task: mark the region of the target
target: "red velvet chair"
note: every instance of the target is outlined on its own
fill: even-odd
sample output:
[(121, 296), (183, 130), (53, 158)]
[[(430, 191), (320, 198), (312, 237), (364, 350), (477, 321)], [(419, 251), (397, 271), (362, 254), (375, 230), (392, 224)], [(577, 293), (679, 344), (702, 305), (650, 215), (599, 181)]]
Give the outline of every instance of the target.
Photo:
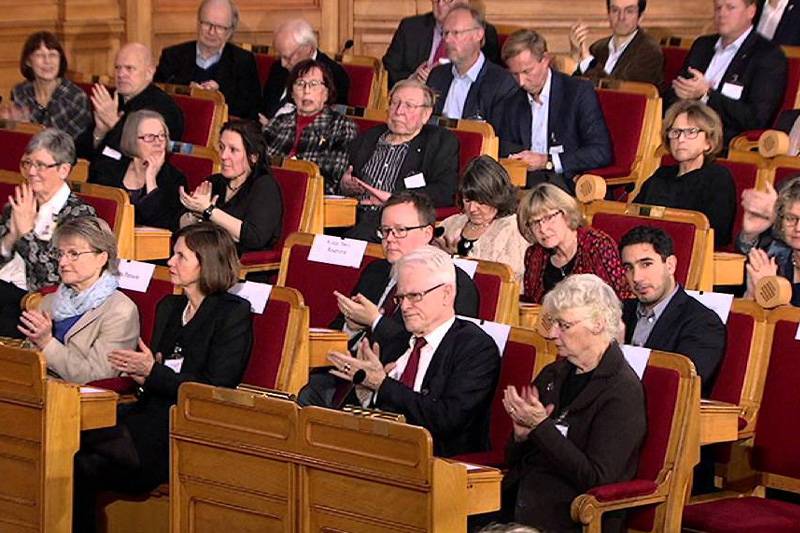
[(784, 95), (784, 99), (780, 111), (789, 110), (800, 107), (800, 46), (783, 46), (782, 48), (787, 58), (788, 65), (787, 78), (787, 83)]
[(189, 191), (193, 190), (204, 181), (209, 176), (220, 171), (221, 165), (218, 153), (213, 149), (202, 146), (176, 142), (171, 145), (171, 152), (169, 156), (169, 162), (185, 175), (187, 182), (187, 186)]
[(78, 184), (72, 184), (72, 189), (85, 203), (94, 207), (98, 217), (106, 221), (119, 238), (124, 214), (123, 215), (124, 206), (129, 203), (129, 199), (126, 193), (121, 189), (93, 184), (83, 183)]
[(20, 168), (20, 161), (25, 151), (26, 146), (33, 136), (44, 128), (36, 124), (22, 123), (0, 120), (0, 145), (2, 148), (0, 151), (0, 170), (5, 170), (15, 172), (19, 172)]
[[(736, 190), (736, 197), (740, 199), (744, 190), (756, 187), (758, 175), (758, 157), (754, 154), (732, 154), (729, 159), (717, 159), (715, 162), (727, 168), (733, 176)], [(741, 230), (743, 213), (741, 208), (737, 205), (732, 234), (734, 240)], [(734, 244), (732, 241), (730, 244), (721, 248), (721, 251), (734, 252)]]
[(776, 189), (780, 189), (780, 188), (784, 182), (792, 178), (800, 175), (800, 158), (796, 156), (791, 156), (786, 155), (782, 156), (778, 156), (772, 160), (771, 165), (774, 170), (774, 175), (773, 184)]
[(800, 446), (800, 426), (794, 423), (800, 404), (800, 342), (795, 338), (800, 322), (800, 309), (787, 306), (769, 312), (767, 321), (774, 329), (762, 398), (755, 429), (755, 434), (748, 456), (753, 475), (752, 491), (737, 493), (728, 491), (699, 498), (685, 508), (683, 523), (685, 530), (721, 533), (764, 531), (775, 532), (794, 532), (800, 530), (800, 505), (786, 501), (762, 497), (764, 486), (800, 494), (800, 464), (797, 451)]
[(508, 324), (516, 324), (519, 312), (518, 306), (519, 296), (519, 286), (512, 270), (507, 264), (478, 260), (478, 265), (473, 279), (480, 296), (478, 318)]
[(184, 129), (183, 136), (180, 141), (196, 145), (215, 148), (219, 138), (219, 132), (223, 124), (227, 121), (228, 115), (227, 106), (221, 93), (217, 91), (204, 91), (192, 89), (190, 94), (182, 94), (174, 93), (170, 95), (183, 113), (184, 119)]
[(361, 56), (345, 55), (339, 62), (347, 74), (350, 80), (347, 102), (347, 106), (376, 108), (380, 105), (383, 82), (383, 67), (379, 59), (368, 56)]
[(670, 87), (673, 80), (677, 78), (689, 52), (689, 45), (679, 46), (663, 46), (662, 44), (661, 48), (664, 59), (663, 68), (664, 89)]
[(653, 351), (642, 379), (647, 413), (647, 432), (640, 450), (637, 472), (633, 480), (596, 487), (575, 499), (571, 509), (573, 520), (584, 524), (584, 532), (600, 533), (603, 513), (619, 509), (627, 509), (627, 526), (630, 530), (651, 532), (660, 531), (671, 532), (680, 530), (681, 513), (693, 466), (697, 463), (699, 454), (699, 417), (700, 381), (690, 360), (683, 356)]
[(255, 57), (260, 84), (263, 89), (273, 64), (280, 61), (278, 57), (267, 53), (254, 53)]

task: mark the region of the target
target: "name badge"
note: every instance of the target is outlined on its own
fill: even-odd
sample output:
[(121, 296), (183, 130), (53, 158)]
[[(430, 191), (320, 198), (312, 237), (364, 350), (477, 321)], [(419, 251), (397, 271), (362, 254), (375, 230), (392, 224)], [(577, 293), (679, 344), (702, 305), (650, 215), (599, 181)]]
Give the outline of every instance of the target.
[(122, 158), (122, 154), (118, 151), (108, 146), (105, 146), (102, 151), (102, 155), (103, 155), (116, 160), (120, 160)]
[(237, 283), (237, 284), (230, 288), (228, 292), (236, 295), (247, 300), (251, 306), (251, 312), (262, 315), (272, 290), (272, 285), (268, 284), (248, 281)]
[(743, 90), (743, 85), (731, 83), (724, 83), (721, 92), (723, 95), (734, 100), (740, 100), (742, 96)]
[(417, 173), (404, 179), (404, 184), (407, 189), (419, 188), (426, 187), (426, 182), (423, 173)]
[(120, 288), (137, 292), (146, 292), (153, 275), (155, 267), (155, 264), (129, 260), (120, 260), (118, 267), (119, 272), (118, 281)]
[(556, 154), (560, 154), (564, 152), (564, 148), (563, 145), (559, 145), (555, 146), (551, 146), (549, 149), (549, 153), (552, 155)]
[(366, 248), (368, 242), (359, 240), (342, 238), (320, 234), (315, 236), (308, 257), (309, 261), (359, 268), (361, 264)]

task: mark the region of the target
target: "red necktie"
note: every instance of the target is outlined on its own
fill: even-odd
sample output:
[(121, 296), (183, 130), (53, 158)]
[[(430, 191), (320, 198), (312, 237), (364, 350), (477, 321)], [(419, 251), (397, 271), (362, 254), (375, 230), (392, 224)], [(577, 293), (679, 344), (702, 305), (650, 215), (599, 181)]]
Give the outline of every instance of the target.
[(394, 297), (396, 293), (396, 289), (397, 285), (395, 283), (392, 287), (387, 294), (384, 300), (382, 305), (383, 315), (389, 317), (393, 315), (396, 311), (397, 307), (394, 301)]
[(400, 378), (400, 382), (413, 390), (419, 365), (421, 350), (427, 343), (424, 337), (415, 337), (414, 344), (405, 368)]
[(441, 58), (447, 58), (447, 53), (444, 36), (442, 36), (432, 60), (431, 65), (433, 67), (437, 66)]

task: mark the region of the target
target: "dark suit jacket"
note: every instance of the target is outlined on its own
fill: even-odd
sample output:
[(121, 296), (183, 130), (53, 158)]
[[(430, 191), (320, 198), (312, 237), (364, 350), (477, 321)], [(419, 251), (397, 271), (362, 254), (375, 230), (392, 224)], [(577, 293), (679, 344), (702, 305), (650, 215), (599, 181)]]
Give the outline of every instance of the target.
[[(390, 280), (392, 266), (385, 258), (373, 262), (366, 266), (351, 295), (361, 294), (377, 305)], [(454, 307), (457, 315), (472, 317), (477, 317), (479, 308), (479, 295), (473, 280), (459, 267), (456, 267), (456, 297)], [(398, 336), (408, 336), (398, 307), (391, 316), (382, 317), (372, 335), (372, 340), (381, 344)], [(344, 316), (340, 313), (329, 326), (333, 329), (341, 330), (344, 326)]]
[[(565, 177), (570, 178), (587, 170), (601, 167), (611, 164), (613, 156), (609, 134), (596, 93), (589, 81), (571, 77), (551, 69), (552, 79), (550, 93), (548, 124), (548, 147), (563, 146), (563, 152), (559, 155)], [(528, 95), (524, 90), (520, 90), (507, 100), (504, 106), (504, 118), (497, 133), (500, 140), (500, 157), (506, 157), (510, 154), (530, 149), (532, 116)]]
[[(789, 0), (773, 37), (772, 42), (777, 45), (781, 45), (796, 46), (800, 45), (800, 0)], [(754, 19), (754, 26), (757, 27), (763, 10), (764, 0), (758, 1), (758, 12)]]
[[(285, 90), (289, 75), (289, 71), (283, 67), (280, 61), (275, 61), (272, 66), (263, 88), (262, 113), (270, 119), (286, 102), (291, 100), (291, 89), (287, 90), (286, 99), (280, 99)], [(325, 65), (332, 75), (336, 92), (336, 103), (346, 105), (348, 101), (348, 95), (350, 83), (349, 76), (342, 66), (318, 49), (316, 60)]]
[[(413, 16), (402, 19), (382, 60), (384, 65), (388, 72), (390, 89), (398, 81), (409, 77), (421, 63), (427, 61), (430, 56), (436, 22), (432, 12), (424, 14)], [(485, 42), (482, 49), (487, 59), (500, 65), (500, 49), (496, 28), (487, 22), (485, 29)]]
[[(261, 91), (255, 59), (252, 53), (242, 49), (231, 43), (227, 43), (223, 49), (221, 57), (216, 65), (216, 72), (213, 78), (218, 84), (228, 106), (230, 115), (242, 118), (256, 119), (260, 106)], [(192, 77), (196, 68), (196, 41), (190, 41), (163, 49), (154, 79), (157, 82), (188, 85), (191, 81), (200, 81)]]
[[(462, 112), (462, 118), (485, 120), (491, 124), (497, 131), (501, 119), (503, 102), (518, 90), (518, 85), (507, 70), (493, 63), (487, 59), (481, 69), (475, 82), (471, 84)], [(452, 65), (446, 64), (433, 68), (428, 78), (427, 83), (438, 95), (433, 114), (441, 115), (444, 107), (450, 86), (453, 80)]]
[[(456, 319), (435, 352), (426, 373), (419, 394), (394, 379), (386, 378), (377, 392), (376, 408), (404, 414), (408, 423), (425, 427), (432, 435), (435, 455), (443, 457), (482, 451), (489, 449), (489, 427), (491, 404), (500, 371), (500, 358), (497, 347), (492, 338), (471, 322)], [(384, 365), (397, 360), (408, 350), (410, 334), (381, 345), (381, 360)]]
[(793, 126), (797, 119), (800, 118), (800, 109), (795, 109), (793, 110), (788, 110), (781, 112), (776, 121), (775, 125), (775, 129), (782, 131), (788, 134), (790, 133)]
[[(742, 132), (748, 130), (769, 128), (783, 100), (787, 77), (787, 60), (780, 48), (763, 38), (754, 28), (738, 51), (724, 75), (717, 90), (712, 91), (709, 96), (708, 103), (720, 116), (723, 126), (725, 147), (732, 138)], [(706, 71), (714, 55), (714, 47), (720, 35), (715, 34), (700, 37), (694, 41), (681, 71), (681, 76), (687, 76), (688, 68), (692, 67), (702, 72)], [(722, 94), (722, 88), (727, 83), (743, 86), (741, 98), (736, 100)], [(670, 86), (664, 94), (664, 111), (678, 99)]]
[[(677, 291), (654, 326), (645, 344), (645, 348), (672, 352), (687, 356), (692, 360), (702, 381), (702, 397), (707, 398), (711, 392), (716, 373), (724, 355), (726, 342), (726, 329), (717, 314), (687, 294), (681, 286)], [(637, 322), (636, 309), (638, 301), (634, 299), (626, 299), (623, 303), (623, 319), (626, 329), (625, 335), (626, 343), (630, 342)]]
[[(457, 183), (459, 163), (459, 143), (457, 137), (447, 129), (438, 126), (424, 125), (419, 134), (410, 141), (408, 151), (400, 169), (394, 192), (406, 189), (404, 178), (423, 172), (426, 185), (418, 190), (427, 194), (431, 199), (436, 207), (453, 206)], [(353, 169), (353, 175), (370, 183), (370, 179), (362, 173), (365, 166), (374, 152), (379, 139), (389, 128), (385, 124), (372, 128), (356, 138), (351, 145), (350, 158)]]
[(661, 89), (663, 82), (663, 56), (659, 43), (643, 30), (639, 28), (638, 32), (628, 45), (615, 65), (610, 75), (603, 70), (609, 55), (608, 46), (611, 36), (598, 40), (590, 46), (590, 52), (594, 59), (585, 73), (580, 73), (578, 69), (574, 74), (587, 77), (593, 80), (604, 78), (650, 83)]

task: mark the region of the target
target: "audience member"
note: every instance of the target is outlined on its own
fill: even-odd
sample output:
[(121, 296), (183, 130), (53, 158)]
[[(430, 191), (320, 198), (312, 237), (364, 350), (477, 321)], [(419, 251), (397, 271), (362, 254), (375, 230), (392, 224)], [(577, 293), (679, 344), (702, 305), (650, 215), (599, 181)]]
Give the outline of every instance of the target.
[(193, 83), (206, 90), (218, 90), (224, 95), (230, 114), (236, 117), (256, 119), (260, 108), (261, 90), (255, 58), (252, 53), (229, 42), (238, 27), (240, 10), (232, 0), (203, 0), (199, 7), (197, 17), (197, 40), (174, 45), (163, 49), (154, 78), (156, 82), (187, 85)]
[(764, 37), (777, 45), (792, 46), (800, 46), (800, 3), (796, 0), (758, 0), (759, 12), (756, 16), (757, 24), (757, 31)]
[(249, 302), (227, 292), (238, 280), (239, 264), (233, 242), (228, 233), (215, 225), (204, 223), (186, 227), (177, 232), (173, 255), (168, 262), (172, 283), (183, 290), (183, 294), (166, 296), (158, 304), (151, 348), (139, 341), (140, 351), (121, 349), (113, 351), (108, 357), (113, 368), (130, 376), (140, 385), (141, 393), (138, 402), (119, 405), (117, 412), (117, 423), (114, 427), (82, 432), (80, 449), (75, 458), (75, 475), (73, 532), (91, 533), (97, 530), (95, 500), (97, 492), (107, 490), (128, 493), (146, 493), (169, 479), (169, 411), (177, 401), (179, 386), (186, 382), (197, 382), (222, 387), (234, 387), (239, 384), (247, 365), (252, 345), (252, 326)]
[(702, 397), (710, 396), (716, 374), (725, 352), (726, 329), (717, 314), (686, 293), (674, 278), (677, 262), (671, 237), (661, 229), (638, 225), (621, 238), (619, 248), (627, 280), (634, 297), (623, 301), (623, 319), (625, 326), (625, 343), (684, 355), (691, 359), (702, 381)]
[[(504, 405), (513, 422), (513, 435), (508, 446), (506, 457), (509, 470), (503, 480), (502, 512), (505, 518), (548, 531), (579, 531), (581, 526), (571, 520), (570, 505), (574, 498), (594, 487), (631, 479), (636, 473), (640, 446), (646, 433), (646, 413), (643, 389), (637, 376), (625, 360), (617, 341), (621, 324), (620, 303), (611, 288), (592, 273), (570, 276), (545, 296), (543, 312), (553, 318), (550, 333), (555, 342), (560, 358), (543, 369), (532, 383), (518, 392), (512, 385), (505, 390)], [(603, 521), (603, 531), (623, 531), (624, 518), (611, 512)]]
[(517, 197), (517, 188), (511, 184), (509, 176), (503, 167), (487, 154), (470, 161), (460, 182), (458, 194), (463, 212), (449, 217), (440, 223), (445, 233), (434, 243), (449, 253), (484, 260), (505, 263), (511, 267), (521, 287), (524, 270), (524, 262), (525, 252), (529, 245), (519, 230), (516, 217)]
[(698, 211), (706, 215), (714, 232), (715, 247), (720, 247), (730, 244), (736, 210), (737, 198), (734, 179), (727, 167), (714, 163), (714, 157), (722, 150), (722, 127), (719, 117), (715, 111), (701, 102), (693, 100), (683, 100), (674, 104), (667, 112), (663, 122), (662, 142), (678, 165), (662, 166), (648, 179), (644, 182), (633, 202)]
[(115, 59), (115, 76), (116, 90), (113, 98), (105, 86), (98, 83), (92, 89), (91, 101), (94, 108), (95, 127), (92, 133), (93, 141), (92, 146), (100, 153), (115, 155), (119, 153), (122, 130), (128, 114), (143, 109), (148, 109), (159, 113), (164, 119), (170, 133), (176, 139), (182, 139), (184, 124), (182, 112), (171, 97), (153, 83), (155, 69), (150, 49), (141, 43), (128, 43), (121, 48)]
[(583, 218), (576, 200), (560, 189), (550, 184), (541, 184), (526, 192), (520, 203), (516, 214), (520, 232), (532, 245), (526, 250), (525, 263), (523, 301), (541, 303), (544, 295), (570, 274), (594, 273), (611, 286), (621, 299), (630, 296), (616, 244), (610, 236), (601, 230), (583, 226)]
[(500, 156), (520, 160), (528, 165), (528, 188), (545, 181), (553, 183), (570, 192), (574, 191), (573, 178), (584, 171), (605, 166), (611, 163), (613, 157), (609, 135), (598, 99), (590, 82), (565, 75), (552, 69), (545, 39), (534, 30), (519, 30), (507, 38), (501, 56), (522, 89), (506, 101), (504, 118), (498, 131), (500, 142)]
[(20, 72), (27, 81), (14, 86), (12, 93), (12, 106), (3, 109), (3, 118), (36, 123), (60, 129), (75, 139), (86, 133), (92, 122), (92, 117), (87, 96), (79, 87), (64, 77), (68, 67), (67, 60), (63, 47), (56, 36), (52, 32), (42, 31), (30, 35), (23, 46), (20, 62)]
[(504, 100), (519, 89), (507, 70), (488, 60), (481, 50), (481, 45), (484, 41), (486, 21), (480, 11), (465, 5), (458, 5), (450, 10), (443, 23), (443, 40), (450, 63), (433, 67), (427, 80), (427, 85), (432, 88), (437, 95), (434, 114), (456, 119), (467, 119), (486, 120), (497, 130), (501, 116), (501, 107)]
[(647, 5), (647, 0), (606, 0), (609, 24), (613, 34), (588, 45), (589, 27), (580, 21), (571, 27), (569, 36), (570, 44), (570, 55), (578, 64), (574, 75), (584, 76), (594, 80), (604, 78), (650, 83), (661, 89), (663, 81), (663, 56), (658, 42), (639, 27)]
[(43, 287), (58, 284), (60, 280), (58, 251), (50, 241), (55, 228), (73, 218), (83, 216), (94, 216), (96, 211), (90, 206), (86, 205), (73, 193), (65, 182), (76, 159), (74, 142), (70, 136), (58, 129), (48, 128), (35, 135), (29, 142), (20, 163), (20, 171), (27, 181), (15, 188), (0, 216), (0, 336), (19, 337), (17, 325), (20, 314), (20, 301), (27, 291), (37, 291)]
[(459, 144), (455, 134), (444, 128), (426, 124), (431, 115), (434, 99), (433, 91), (421, 82), (409, 79), (397, 83), (389, 94), (389, 112), (387, 124), (372, 128), (356, 138), (351, 147), (351, 167), (346, 170), (340, 183), (342, 193), (359, 197), (359, 202), (357, 223), (347, 236), (375, 241), (375, 230), (379, 222), (381, 205), (396, 191), (414, 189), (426, 193), (437, 207), (453, 205), (459, 165)]
[[(330, 326), (334, 329), (342, 329), (350, 335), (352, 347), (366, 334), (373, 340), (381, 344), (406, 333), (400, 310), (392, 300), (396, 290), (395, 280), (391, 275), (392, 266), (403, 256), (430, 243), (434, 235), (435, 210), (428, 196), (412, 191), (404, 191), (392, 195), (383, 207), (378, 231), (385, 259), (373, 261), (365, 267), (350, 297), (335, 292), (340, 313)], [(479, 305), (479, 295), (473, 280), (461, 269), (455, 266), (456, 279), (455, 312), (461, 316), (477, 317)]]
[(176, 230), (182, 210), (178, 191), (180, 186), (186, 188), (186, 180), (183, 174), (166, 160), (167, 147), (170, 143), (169, 131), (163, 118), (157, 112), (144, 109), (130, 113), (123, 128), (120, 145), (121, 155), (117, 158), (99, 153), (92, 162), (90, 167), (89, 182), (124, 189), (128, 194), (135, 210), (135, 224)]
[(114, 349), (134, 349), (139, 337), (139, 318), (137, 306), (125, 295), (117, 289), (117, 238), (105, 221), (94, 217), (77, 217), (56, 228), (52, 240), (57, 252), (61, 282), (56, 292), (45, 296), (39, 309), (22, 311), (20, 330), (43, 354), (49, 370), (66, 381), (83, 384), (92, 381), (117, 376), (118, 372), (109, 361), (108, 356)]
[(267, 157), (281, 156), (310, 161), (317, 164), (324, 179), (326, 194), (338, 194), (339, 182), (348, 165), (350, 145), (359, 132), (354, 122), (331, 107), (336, 102), (336, 90), (331, 73), (324, 64), (311, 58), (298, 63), (292, 68), (287, 83), (287, 90), (291, 91), (294, 107), (291, 112), (275, 117), (264, 129)]
[[(425, 83), (432, 68), (438, 65), (447, 57), (443, 35), (443, 25), (446, 17), (451, 9), (460, 5), (469, 6), (469, 0), (431, 0), (432, 12), (413, 16), (402, 19), (382, 60), (388, 74), (389, 88), (393, 87), (398, 81), (413, 76)], [(494, 26), (487, 23), (485, 29), (485, 41), (482, 45), (482, 50), (487, 60), (500, 64), (500, 50), (497, 32)]]
[(752, 23), (756, 10), (755, 0), (715, 0), (714, 23), (717, 33), (700, 37), (695, 40), (687, 56), (680, 74), (663, 96), (665, 110), (677, 100), (700, 100), (712, 107), (720, 116), (723, 125), (724, 137), (723, 146), (727, 147), (732, 138), (745, 130), (762, 129), (769, 127), (783, 100), (787, 77), (787, 60), (780, 48), (755, 32)]
[(791, 156), (796, 156), (800, 155), (800, 109), (785, 110), (776, 118), (775, 129), (782, 131), (788, 134), (790, 138), (790, 145), (787, 154)]
[(331, 351), (328, 356), (334, 366), (330, 374), (316, 374), (300, 398), (301, 404), (331, 405), (336, 385), (351, 383), (356, 386), (346, 401), (405, 415), (407, 423), (424, 427), (431, 433), (435, 456), (446, 457), (488, 449), (490, 408), (500, 369), (500, 357), (495, 342), (474, 323), (456, 318), (454, 307), (456, 295), (456, 272), (451, 259), (445, 252), (430, 246), (424, 246), (402, 256), (392, 268), (397, 289), (392, 299), (401, 312), (408, 334), (390, 341), (372, 345), (365, 339), (360, 343), (357, 357)]
[[(290, 89), (287, 85), (290, 70), (301, 61), (308, 59), (313, 59), (326, 66), (332, 75), (336, 94), (336, 102), (340, 104), (347, 104), (350, 81), (348, 75), (342, 66), (318, 49), (318, 44), (315, 32), (309, 23), (302, 19), (292, 19), (283, 23), (275, 30), (273, 46), (280, 58), (280, 62), (273, 63), (263, 89), (262, 114), (268, 119), (291, 110)], [(261, 120), (263, 125), (267, 120)]]
[(263, 135), (254, 121), (231, 121), (222, 126), (218, 151), (222, 163), (221, 173), (211, 176), (190, 193), (179, 187), (180, 201), (188, 211), (181, 219), (181, 226), (204, 220), (210, 221), (226, 230), (237, 244), (239, 253), (269, 249), (276, 243), (280, 235), (283, 210), (280, 190), (265, 161), (265, 148)]

